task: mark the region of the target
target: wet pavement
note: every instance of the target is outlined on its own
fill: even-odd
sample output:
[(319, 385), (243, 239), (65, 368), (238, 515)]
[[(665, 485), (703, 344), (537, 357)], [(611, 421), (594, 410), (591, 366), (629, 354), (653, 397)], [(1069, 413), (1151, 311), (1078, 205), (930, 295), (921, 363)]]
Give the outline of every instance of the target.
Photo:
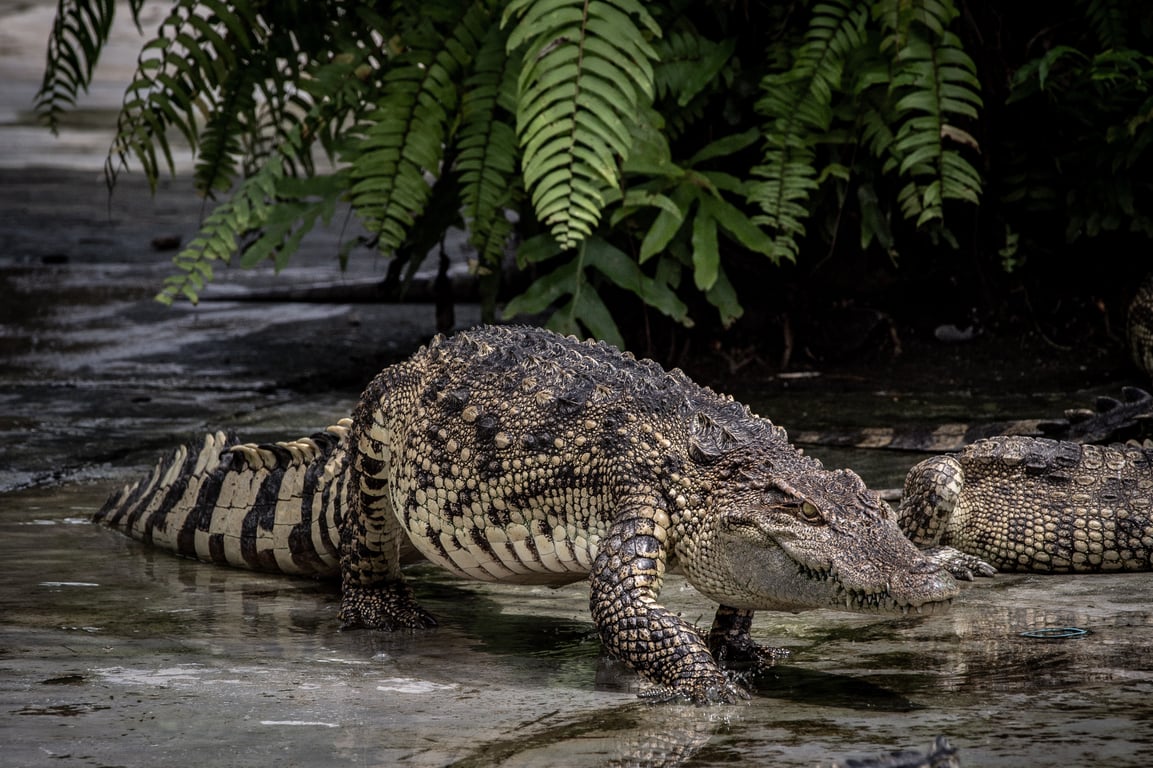
[[(420, 599), (442, 622), (434, 632), (338, 632), (338, 593), (331, 584), (252, 574), (169, 557), (86, 522), (111, 489), (143, 472), (160, 452), (207, 429), (230, 427), (255, 440), (312, 433), (345, 414), (371, 373), (425, 341), (435, 326), (431, 306), (246, 301), (269, 286), (359, 285), (381, 278), (383, 262), (360, 258), (345, 275), (333, 271), (335, 232), (320, 232), (288, 274), (228, 272), (215, 300), (165, 309), (150, 299), (170, 267), (152, 240), (193, 234), (202, 208), (181, 178), (165, 182), (154, 198), (139, 179), (126, 177), (110, 206), (92, 153), (100, 130), (78, 127), (64, 139), (78, 159), (28, 166), (27, 158), (52, 159), (17, 114), (0, 131), (32, 148), (22, 159), (6, 151), (0, 167), (0, 544), (0, 766), (268, 765), (561, 766), (812, 766), (904, 748), (927, 749), (938, 734), (949, 736), (966, 766), (1139, 766), (1153, 761), (1153, 574), (1071, 577), (1003, 576), (969, 585), (947, 615), (890, 619), (825, 611), (757, 617), (755, 638), (793, 651), (784, 663), (750, 680), (753, 696), (747, 704), (701, 708), (646, 705), (634, 696), (639, 681), (602, 657), (581, 584), (558, 589), (474, 584), (424, 567), (413, 578)], [(952, 382), (949, 373), (970, 364), (952, 350), (935, 361), (942, 375), (908, 381), (897, 375), (847, 384), (832, 377), (740, 383), (736, 395), (787, 427), (932, 418), (1040, 416), (1129, 384), (1109, 373), (1087, 378), (1076, 365), (1058, 375), (1017, 375), (1030, 361), (1008, 358), (999, 380)], [(917, 457), (897, 453), (814, 449), (829, 464), (854, 466), (876, 487), (894, 487)], [(673, 576), (662, 598), (689, 620), (707, 625), (715, 607)], [(53, 3), (0, 3), (0, 37), (34, 24)], [(1028, 638), (1022, 632), (1069, 627), (1087, 631), (1070, 639)], [(9, 107), (22, 79), (9, 77), (0, 94)], [(477, 322), (476, 307), (461, 306), (457, 325)], [(92, 114), (104, 111), (111, 86), (99, 89)], [(2, 47), (4, 75), (23, 72)]]

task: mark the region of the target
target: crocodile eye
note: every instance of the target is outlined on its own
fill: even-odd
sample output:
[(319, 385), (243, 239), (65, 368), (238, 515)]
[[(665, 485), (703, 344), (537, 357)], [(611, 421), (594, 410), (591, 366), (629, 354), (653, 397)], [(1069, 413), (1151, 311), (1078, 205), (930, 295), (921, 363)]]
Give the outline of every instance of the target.
[(812, 524), (823, 524), (824, 518), (819, 509), (813, 503), (806, 501), (801, 504), (800, 510), (802, 519), (806, 522)]

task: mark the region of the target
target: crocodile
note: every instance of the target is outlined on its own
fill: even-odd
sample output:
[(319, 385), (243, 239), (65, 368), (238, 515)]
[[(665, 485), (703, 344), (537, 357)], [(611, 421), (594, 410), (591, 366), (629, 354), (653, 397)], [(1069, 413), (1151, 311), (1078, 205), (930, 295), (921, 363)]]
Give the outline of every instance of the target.
[(1153, 271), (1143, 279), (1127, 309), (1126, 322), (1126, 337), (1132, 362), (1148, 377), (1153, 378)]
[[(729, 397), (695, 384), (686, 375), (610, 347), (528, 327), (484, 326), (448, 337), (438, 336), (406, 361), (385, 369), (367, 387), (349, 419), (311, 437), (273, 445), (252, 445), (218, 432), (160, 462), (150, 476), (112, 495), (95, 519), (134, 538), (199, 559), (274, 572), (341, 579), (341, 624), (386, 630), (432, 628), (437, 621), (418, 604), (400, 567), (422, 557), (466, 579), (556, 586), (588, 579), (591, 617), (606, 650), (653, 684), (646, 694), (655, 700), (735, 701), (749, 695), (734, 668), (770, 664), (780, 654), (750, 639), (754, 611), (822, 608), (895, 615), (943, 610), (959, 592), (955, 579), (911, 544), (898, 528), (892, 509), (851, 470), (831, 470), (790, 445), (786, 431)], [(700, 593), (720, 604), (710, 629), (699, 630), (657, 602), (665, 575), (675, 566)]]
[(1018, 436), (1001, 436), (979, 441), (958, 453), (932, 457), (914, 466), (906, 476), (902, 500), (897, 512), (899, 524), (911, 540), (958, 578), (993, 575), (996, 570), (1047, 573), (1082, 573), (1153, 570), (1153, 448), (1127, 444), (1101, 446)]
[[(887, 449), (933, 453), (958, 451), (981, 439), (1011, 435), (1051, 439), (1086, 444), (1105, 444), (1153, 439), (1153, 395), (1140, 387), (1123, 387), (1121, 398), (1100, 396), (1091, 407), (1072, 408), (1065, 411), (1063, 417), (968, 423), (949, 423), (923, 427), (913, 426), (873, 426), (858, 428), (826, 428), (792, 431), (792, 439), (797, 445)], [(1131, 360), (1147, 379), (1153, 379), (1153, 272), (1149, 272), (1141, 281), (1126, 309), (1126, 342)]]
[(798, 445), (884, 449), (933, 453), (958, 451), (978, 440), (996, 436), (1015, 435), (1056, 439), (1085, 444), (1104, 444), (1142, 438), (1149, 433), (1150, 422), (1153, 418), (1153, 394), (1139, 387), (1127, 386), (1122, 388), (1121, 397), (1098, 396), (1091, 407), (1069, 408), (1062, 417), (967, 423), (948, 423), (925, 427), (908, 426), (847, 429), (826, 428), (791, 432), (792, 440)]

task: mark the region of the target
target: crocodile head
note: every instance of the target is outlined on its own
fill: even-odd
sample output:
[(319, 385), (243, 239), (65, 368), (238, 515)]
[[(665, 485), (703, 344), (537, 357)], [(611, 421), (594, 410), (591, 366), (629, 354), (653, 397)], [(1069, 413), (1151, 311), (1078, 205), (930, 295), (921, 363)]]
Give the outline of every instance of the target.
[(721, 603), (736, 608), (790, 610), (825, 608), (871, 613), (929, 612), (946, 606), (960, 591), (950, 575), (925, 557), (900, 531), (891, 508), (854, 473), (848, 470), (828, 471), (810, 459), (791, 472), (737, 470), (715, 488), (703, 526), (693, 545), (678, 553), (688, 578), (698, 590)]

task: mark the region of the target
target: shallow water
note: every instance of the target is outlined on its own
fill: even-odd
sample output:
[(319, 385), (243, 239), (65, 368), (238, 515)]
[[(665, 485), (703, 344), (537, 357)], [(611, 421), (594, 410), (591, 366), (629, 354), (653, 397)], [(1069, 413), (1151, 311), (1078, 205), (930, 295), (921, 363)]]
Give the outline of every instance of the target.
[[(0, 391), (6, 410), (0, 429), (0, 623), (0, 764), (18, 766), (175, 764), (248, 765), (586, 766), (729, 765), (811, 766), (905, 748), (925, 749), (942, 733), (959, 748), (965, 766), (1146, 765), (1153, 756), (1153, 574), (1074, 577), (1002, 576), (967, 586), (949, 614), (894, 619), (824, 611), (758, 615), (754, 637), (792, 652), (782, 664), (751, 679), (749, 703), (718, 707), (651, 706), (637, 699), (639, 680), (601, 656), (582, 584), (556, 589), (468, 584), (427, 567), (413, 575), (419, 598), (442, 622), (434, 632), (337, 631), (338, 591), (330, 584), (252, 574), (173, 558), (85, 522), (114, 486), (137, 476), (166, 448), (204, 430), (230, 426), (252, 439), (291, 437), (317, 430), (346, 413), (372, 370), (431, 333), (431, 307), (215, 303), (165, 310), (124, 288), (157, 270), (146, 266), (101, 274), (104, 291), (56, 292), (92, 276), (88, 267), (3, 266), (0, 279), (24, 292), (12, 300), (43, 308), (13, 325)], [(925, 392), (842, 387), (819, 379), (802, 386), (735, 393), (786, 426), (879, 418), (900, 421), (893, 399), (927, 404)], [(921, 418), (954, 418), (969, 411), (1031, 417), (1060, 400), (1083, 401), (1088, 394), (1033, 389), (1028, 394), (937, 392), (946, 412), (903, 406)], [(826, 465), (855, 467), (874, 488), (895, 488), (918, 454), (816, 448)], [(674, 575), (661, 598), (693, 623), (708, 625), (715, 607)], [(1062, 627), (1084, 628), (1088, 634), (1069, 640), (1028, 639), (1022, 631)], [(461, 324), (476, 322), (475, 308), (462, 307)]]
[[(115, 484), (136, 477), (162, 448), (207, 428), (234, 427), (249, 437), (295, 436), (317, 429), (346, 412), (359, 386), (348, 349), (407, 345), (428, 331), (428, 307), (345, 307), (309, 321), (320, 341), (303, 344), (279, 334), (298, 307), (237, 304), (160, 312), (141, 300), (130, 313), (109, 314), (95, 357), (119, 361), (118, 366), (75, 366), (76, 354), (93, 355), (93, 347), (57, 342), (32, 365), (8, 368), (1, 384), (12, 409), (2, 456), (9, 477), (32, 478), (42, 485), (0, 494), (0, 764), (21, 766), (174, 764), (192, 759), (207, 765), (367, 765), (470, 766), (729, 765), (810, 766), (902, 748), (926, 749), (939, 733), (951, 738), (966, 765), (1144, 765), (1153, 753), (1153, 574), (1070, 577), (1004, 576), (970, 585), (946, 615), (894, 619), (823, 611), (759, 616), (753, 632), (758, 641), (791, 649), (788, 660), (749, 681), (754, 694), (747, 704), (704, 708), (647, 705), (636, 698), (637, 678), (602, 658), (581, 584), (555, 589), (468, 584), (426, 567), (413, 578), (420, 600), (442, 620), (437, 631), (392, 634), (337, 630), (338, 592), (329, 584), (259, 575), (177, 559), (85, 522)], [(895, 487), (915, 457), (891, 452), (813, 450), (831, 466), (852, 465), (875, 487)], [(754, 406), (780, 420), (837, 415), (802, 391), (764, 396)], [(673, 576), (661, 598), (691, 621), (707, 625), (715, 607)], [(116, 332), (144, 314), (175, 350), (132, 352), (140, 334)], [(276, 381), (277, 368), (327, 370), (343, 386)], [(1023, 638), (1023, 630), (1068, 626), (1089, 630), (1086, 636), (1062, 641)], [(868, 411), (876, 394), (840, 394), (836, 403), (847, 412)], [(215, 318), (225, 309), (244, 334), (221, 338)], [(70, 312), (62, 310), (46, 322), (66, 341)], [(36, 471), (54, 464), (67, 469), (57, 476)], [(156, 366), (171, 367), (176, 373), (159, 379)]]
[[(937, 734), (949, 735), (967, 765), (1142, 765), (1153, 755), (1153, 620), (1149, 574), (1083, 577), (1002, 576), (970, 586), (946, 615), (889, 619), (823, 611), (758, 618), (756, 638), (792, 650), (785, 663), (752, 679), (753, 696), (747, 704), (703, 708), (647, 705), (634, 698), (638, 680), (601, 657), (581, 584), (556, 590), (466, 583), (429, 568), (419, 569), (413, 579), (422, 602), (442, 620), (440, 629), (418, 633), (339, 632), (335, 626), (339, 595), (331, 584), (258, 575), (170, 557), (85, 522), (107, 488), (101, 482), (7, 494), (0, 523), (3, 623), (0, 632), (0, 732), (6, 766), (173, 764), (191, 755), (209, 765), (257, 765), (273, 759), (284, 765), (726, 765), (734, 762), (801, 767), (903, 747), (926, 748)], [(707, 623), (714, 607), (674, 576), (664, 591), (664, 600), (694, 622)], [(1065, 641), (1026, 639), (1020, 632), (1045, 627), (1080, 627), (1089, 634)]]

